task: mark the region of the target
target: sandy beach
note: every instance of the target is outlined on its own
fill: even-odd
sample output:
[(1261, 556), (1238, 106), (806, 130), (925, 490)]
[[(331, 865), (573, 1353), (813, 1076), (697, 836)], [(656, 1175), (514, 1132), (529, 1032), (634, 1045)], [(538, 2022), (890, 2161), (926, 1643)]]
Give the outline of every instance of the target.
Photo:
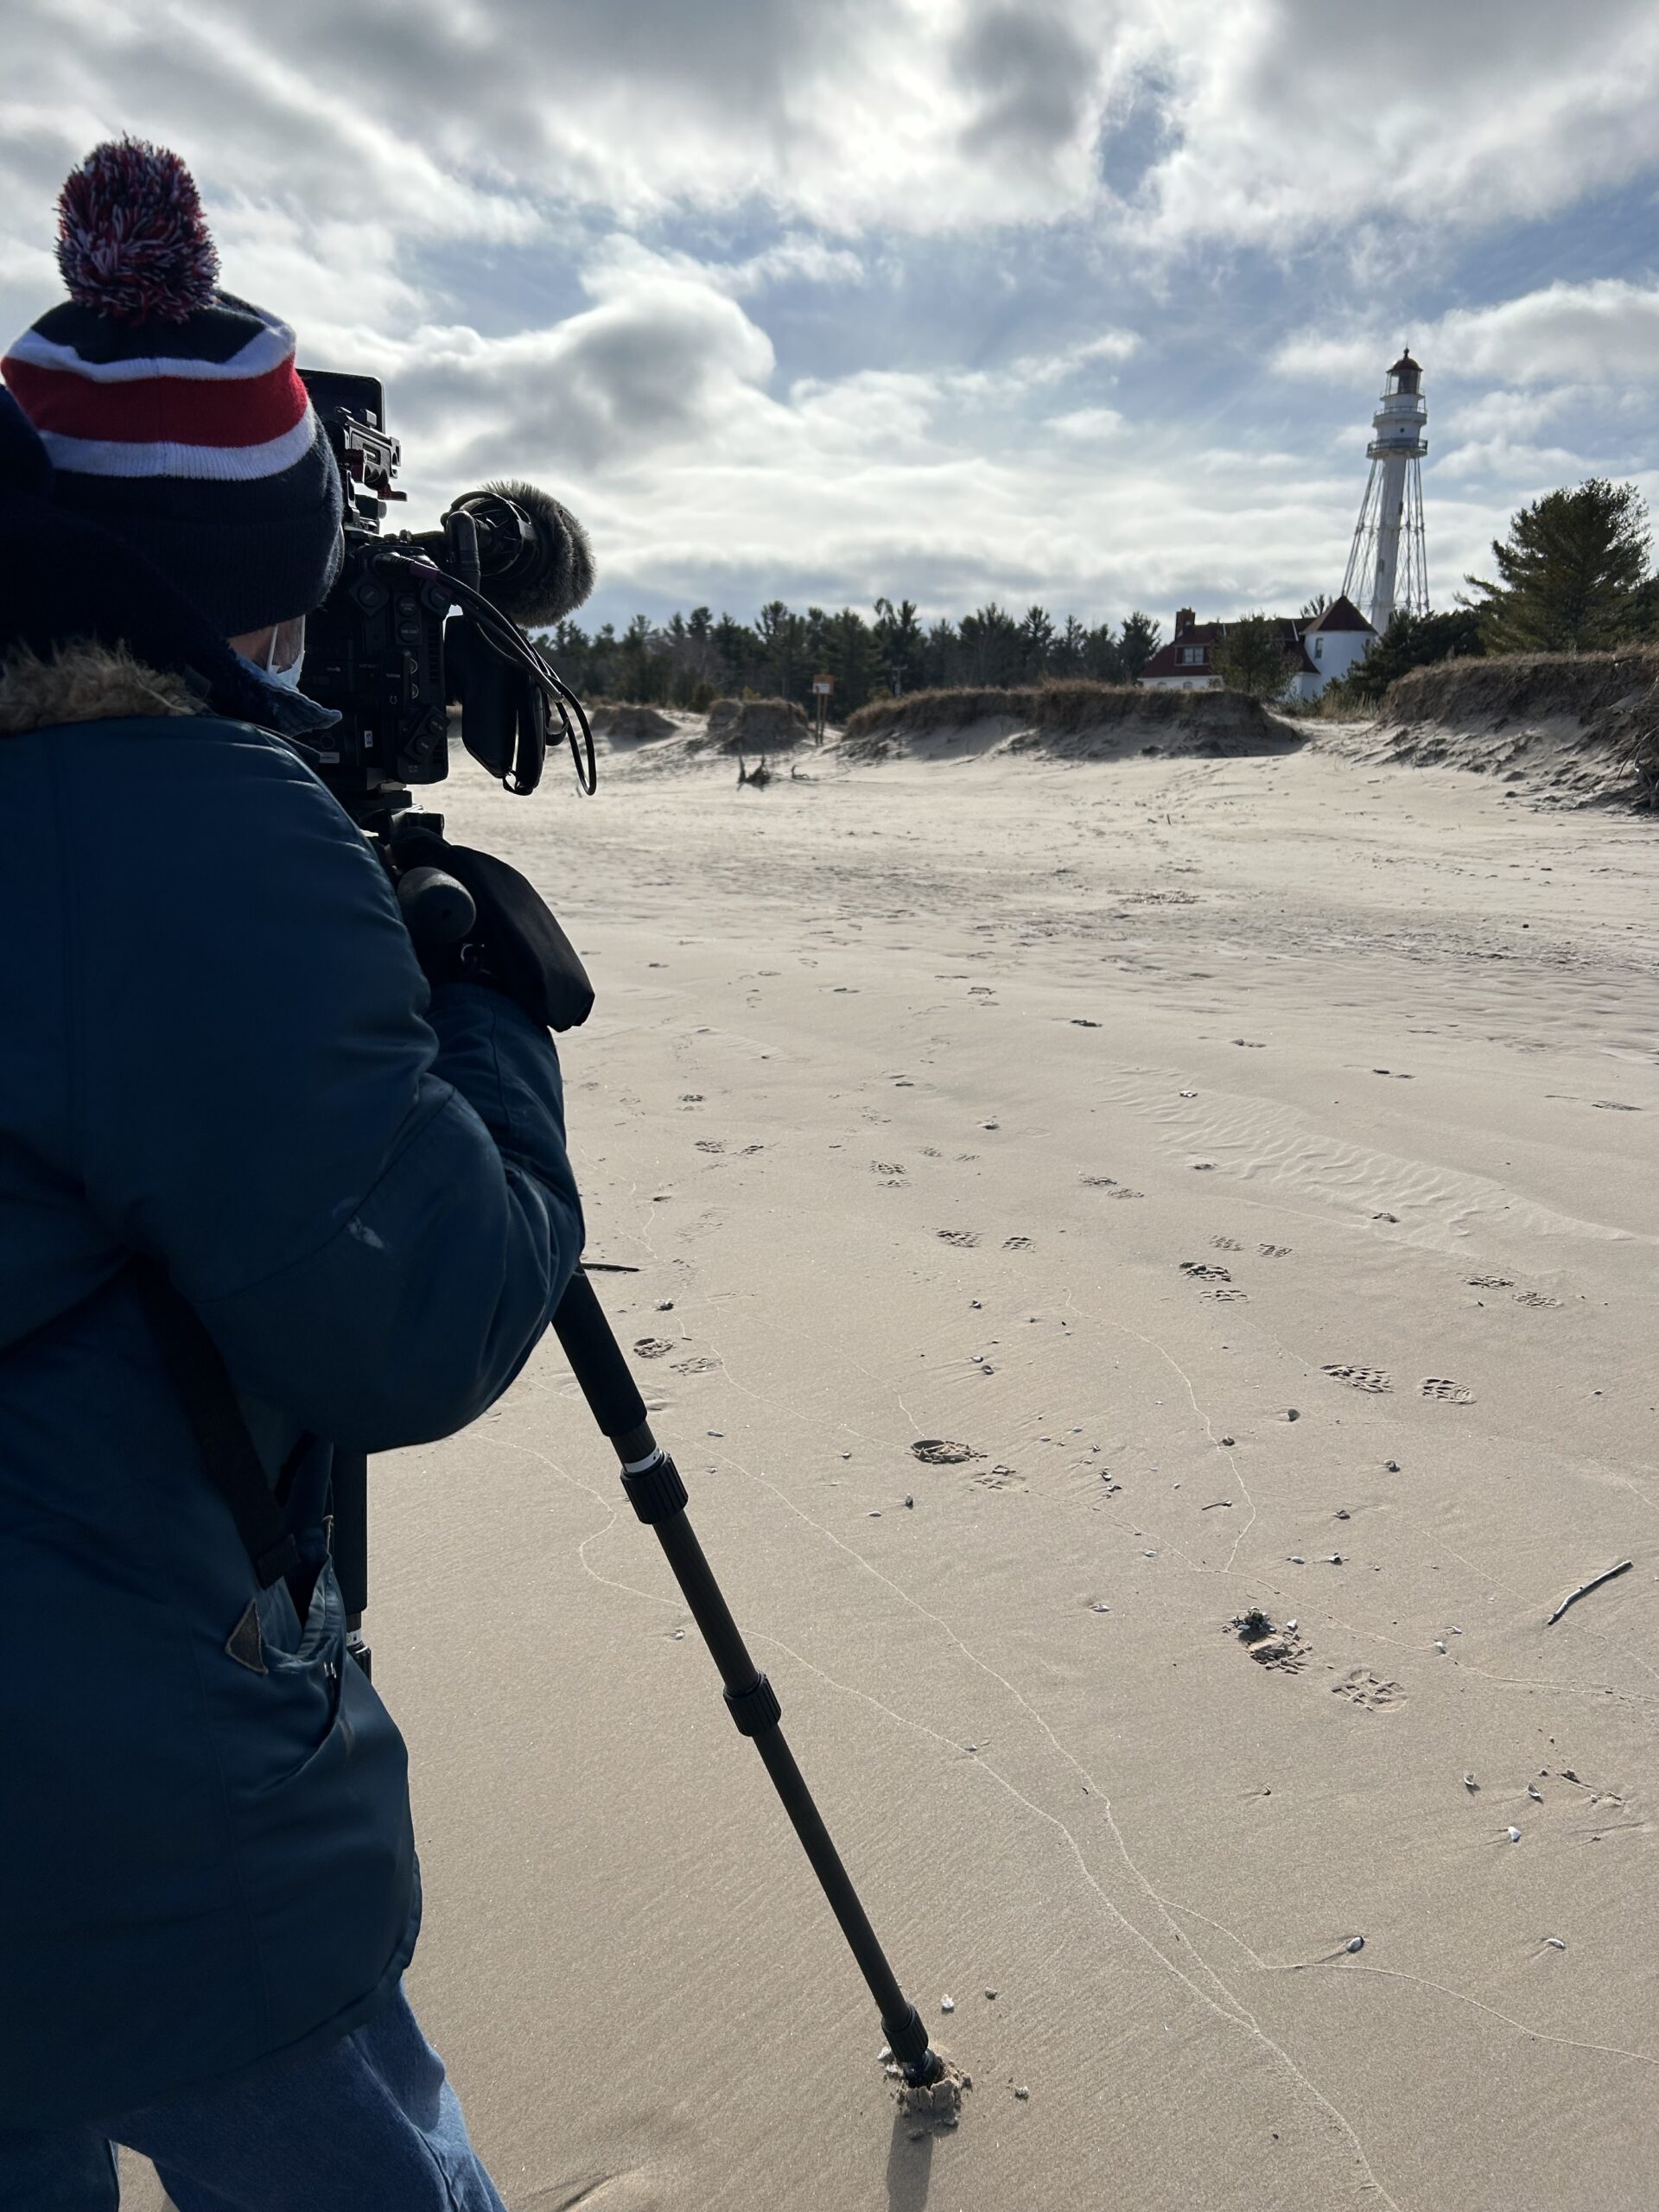
[[(809, 747), (765, 790), (737, 789), (732, 763), (666, 766), (645, 747), (609, 755), (587, 802), (558, 763), (530, 803), (458, 772), (442, 794), (453, 836), (490, 844), (532, 874), (590, 961), (598, 1010), (562, 1047), (591, 1259), (638, 1270), (594, 1279), (691, 1493), (691, 1520), (784, 1708), (784, 1726), (905, 1986), (973, 2084), (956, 2132), (928, 2133), (894, 2113), (873, 2008), (755, 1756), (730, 1725), (709, 1658), (550, 1340), (502, 1405), (464, 1436), (374, 1465), (371, 1630), (378, 1681), (410, 1738), (428, 1916), (410, 1986), (513, 2212), (1096, 2212), (1511, 2211), (1650, 2205), (1658, 2162), (1659, 1473), (1654, 1463), (1659, 1218), (1659, 844), (1650, 819), (1538, 809), (1491, 778), (1300, 753), (1224, 760), (909, 759), (850, 768)], [(1255, 1659), (1231, 1624), (1256, 1607), (1281, 1635)], [(1633, 1567), (1546, 1624), (1568, 1592), (1625, 1559)]]

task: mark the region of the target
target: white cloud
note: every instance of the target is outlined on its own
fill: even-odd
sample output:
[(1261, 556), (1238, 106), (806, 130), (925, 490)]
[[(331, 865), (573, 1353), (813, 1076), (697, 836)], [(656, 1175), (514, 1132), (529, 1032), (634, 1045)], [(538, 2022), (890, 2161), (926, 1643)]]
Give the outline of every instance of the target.
[[(1435, 373), (1520, 385), (1659, 381), (1659, 284), (1607, 278), (1576, 283), (1560, 281), (1503, 302), (1452, 309), (1412, 336), (1413, 353), (1425, 363), (1426, 378)], [(1346, 384), (1376, 374), (1391, 340), (1376, 326), (1365, 331), (1332, 334), (1305, 333), (1284, 341), (1274, 357), (1276, 369), (1309, 379)]]
[(1063, 438), (1082, 442), (1096, 442), (1117, 436), (1127, 428), (1124, 416), (1116, 410), (1096, 407), (1079, 410), (1047, 418), (1045, 427)]
[[(1166, 0), (1154, 10), (1113, 0), (639, 0), (605, 9), (584, 0), (404, 0), (391, 16), (364, 0), (289, 0), (278, 24), (260, 0), (13, 0), (7, 67), (20, 106), (74, 123), (74, 137), (129, 125), (168, 138), (228, 188), (396, 218), (406, 235), (502, 239), (533, 236), (549, 205), (577, 204), (634, 223), (673, 208), (731, 209), (758, 202), (843, 239), (863, 229), (926, 233), (1073, 216), (1160, 251), (1219, 235), (1283, 247), (1370, 219), (1397, 260), (1417, 230), (1545, 212), (1647, 166), (1659, 120), (1659, 33), (1642, 0), (1579, 0), (1568, 30), (1554, 0), (1394, 0), (1384, 15), (1361, 15), (1349, 0)], [(1100, 142), (1109, 175), (1132, 138), (1133, 190), (1115, 194), (1101, 182)]]

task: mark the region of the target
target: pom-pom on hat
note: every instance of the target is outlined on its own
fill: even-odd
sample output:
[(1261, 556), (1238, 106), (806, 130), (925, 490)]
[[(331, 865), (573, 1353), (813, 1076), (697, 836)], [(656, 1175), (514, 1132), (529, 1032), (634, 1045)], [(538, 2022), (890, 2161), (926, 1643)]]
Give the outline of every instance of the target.
[(338, 568), (341, 503), (338, 471), (296, 367), (294, 333), (275, 316), (216, 288), (219, 264), (190, 171), (175, 153), (130, 138), (100, 144), (69, 177), (60, 200), (59, 264), (71, 297), (38, 319), (6, 353), (0, 372), (53, 461), (56, 499), (115, 532), (157, 568), (228, 638), (309, 611), (321, 601)]

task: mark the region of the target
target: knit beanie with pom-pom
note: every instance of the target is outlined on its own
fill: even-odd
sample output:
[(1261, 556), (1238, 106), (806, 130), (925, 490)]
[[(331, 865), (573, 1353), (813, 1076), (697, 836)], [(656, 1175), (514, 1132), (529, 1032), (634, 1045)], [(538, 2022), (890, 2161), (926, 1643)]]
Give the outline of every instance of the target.
[(193, 178), (177, 155), (130, 138), (99, 145), (67, 179), (60, 200), (58, 262), (71, 297), (40, 317), (5, 353), (0, 372), (51, 457), (55, 500), (115, 534), (163, 574), (227, 638), (309, 612), (321, 602), (339, 568), (342, 505), (338, 470), (296, 367), (294, 334), (277, 318), (217, 288), (219, 265)]

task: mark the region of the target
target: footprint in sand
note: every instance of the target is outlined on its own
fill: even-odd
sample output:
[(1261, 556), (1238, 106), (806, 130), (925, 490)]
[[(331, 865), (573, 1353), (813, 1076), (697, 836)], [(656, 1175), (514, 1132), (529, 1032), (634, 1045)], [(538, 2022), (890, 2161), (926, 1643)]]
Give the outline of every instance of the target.
[(635, 1341), (632, 1348), (637, 1357), (652, 1359), (664, 1357), (675, 1348), (671, 1342), (650, 1337), (645, 1337)]
[(720, 1154), (725, 1150), (724, 1140), (696, 1140), (696, 1148), (708, 1154)]
[(1248, 1294), (1242, 1288), (1235, 1287), (1220, 1287), (1213, 1289), (1210, 1294), (1218, 1302), (1248, 1302)]
[(1211, 1239), (1211, 1249), (1235, 1253), (1241, 1253), (1245, 1249), (1241, 1243), (1230, 1237), (1219, 1236)]
[(1179, 1265), (1181, 1272), (1191, 1279), (1205, 1282), (1231, 1282), (1231, 1277), (1229, 1270), (1222, 1266), (1184, 1261)]
[(939, 1240), (962, 1249), (976, 1249), (980, 1242), (979, 1233), (961, 1230), (940, 1230), (935, 1233)]
[(1033, 1239), (1021, 1236), (1014, 1236), (1005, 1240), (1002, 1249), (1006, 1250), (1025, 1250), (1033, 1249)]
[(1559, 1309), (1563, 1303), (1560, 1300), (1536, 1292), (1516, 1293), (1514, 1302), (1535, 1309)]
[(1509, 1288), (1513, 1287), (1514, 1279), (1497, 1274), (1478, 1274), (1465, 1279), (1470, 1287), (1487, 1288)]
[(907, 1171), (902, 1164), (871, 1161), (871, 1171), (884, 1179), (895, 1179), (904, 1177)]
[(684, 1360), (674, 1363), (673, 1372), (686, 1376), (715, 1371), (720, 1363), (716, 1359), (705, 1356), (696, 1356)]
[(1262, 1257), (1274, 1258), (1292, 1255), (1293, 1248), (1284, 1247), (1268, 1243), (1258, 1244), (1257, 1250)]
[(1427, 1378), (1421, 1384), (1421, 1394), (1427, 1398), (1459, 1406), (1467, 1406), (1475, 1402), (1473, 1393), (1449, 1378)]
[(1357, 1389), (1375, 1394), (1389, 1393), (1393, 1388), (1392, 1378), (1384, 1371), (1358, 1365), (1327, 1363), (1321, 1368), (1324, 1373)]
[(1378, 1710), (1406, 1701), (1406, 1691), (1397, 1681), (1379, 1678), (1369, 1669), (1357, 1667), (1350, 1670), (1332, 1686), (1332, 1692), (1362, 1709)]
[(985, 1455), (963, 1443), (937, 1438), (923, 1438), (914, 1441), (910, 1448), (913, 1457), (925, 1464), (938, 1465), (959, 1465)]

